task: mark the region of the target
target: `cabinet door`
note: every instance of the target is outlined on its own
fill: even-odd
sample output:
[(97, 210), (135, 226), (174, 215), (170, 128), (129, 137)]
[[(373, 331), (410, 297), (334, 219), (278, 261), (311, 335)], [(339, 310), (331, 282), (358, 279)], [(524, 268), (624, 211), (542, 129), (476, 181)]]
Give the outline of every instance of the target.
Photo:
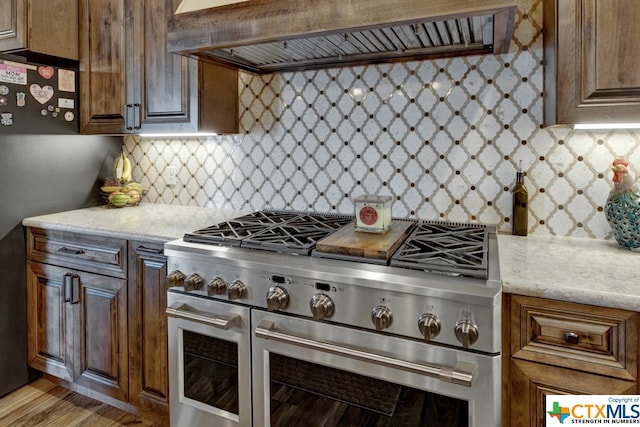
[(128, 79), (128, 99), (134, 106), (134, 132), (161, 132), (196, 131), (198, 124), (198, 65), (197, 60), (167, 52), (167, 21), (179, 4), (181, 0), (137, 0), (128, 2), (133, 48), (128, 51), (127, 61), (130, 65)]
[(0, 52), (18, 52), (27, 51), (67, 59), (78, 60), (78, 4), (76, 0), (50, 0), (46, 1), (30, 0), (0, 0)]
[(28, 261), (26, 268), (28, 352), (28, 365), (33, 368), (71, 382), (74, 380), (73, 363), (74, 329), (72, 307), (70, 303), (65, 301), (65, 293), (64, 278), (68, 270), (44, 264)]
[(568, 123), (637, 122), (640, 114), (640, 75), (637, 71), (640, 67), (640, 56), (634, 53), (640, 51), (640, 38), (633, 34), (633, 29), (640, 18), (640, 3), (636, 0), (556, 0), (545, 2), (545, 124)]
[(76, 383), (90, 389), (126, 402), (128, 398), (127, 284), (127, 280), (82, 272), (78, 272), (73, 285), (74, 321), (77, 328), (74, 345), (75, 359), (74, 367)]
[(131, 35), (125, 31), (126, 0), (81, 0), (79, 13), (80, 21), (80, 132), (86, 134), (105, 134), (125, 132), (127, 127), (133, 128), (133, 123), (126, 120), (127, 114), (132, 114), (133, 104), (127, 105), (126, 94), (126, 48), (131, 45)]
[(147, 413), (153, 413), (166, 418), (168, 414), (167, 336), (166, 301), (166, 259), (163, 254), (163, 245), (144, 242), (131, 241), (129, 246), (129, 324), (130, 374), (130, 401)]
[[(238, 113), (237, 72), (210, 64), (204, 68), (194, 59), (167, 52), (167, 21), (181, 0), (104, 0), (100, 1), (82, 0), (80, 11), (80, 132), (86, 134), (110, 134), (157, 132), (184, 132), (207, 131), (226, 133), (238, 131)], [(205, 98), (210, 98), (204, 108), (198, 104)]]
[(611, 394), (615, 395), (636, 394), (637, 386), (635, 381), (628, 381), (591, 374), (515, 359), (511, 359), (507, 403), (509, 407), (509, 421), (504, 425), (524, 427), (544, 427), (546, 410), (545, 405), (546, 396), (568, 394), (580, 395), (587, 394)]
[(25, 48), (26, 46), (25, 33), (26, 7), (26, 0), (0, 0), (0, 10), (3, 10), (0, 14), (0, 51), (5, 52)]
[(28, 261), (27, 266), (28, 335), (28, 358), (29, 366), (57, 377), (126, 402), (128, 393), (127, 308), (127, 293), (126, 280), (71, 270), (66, 268)]

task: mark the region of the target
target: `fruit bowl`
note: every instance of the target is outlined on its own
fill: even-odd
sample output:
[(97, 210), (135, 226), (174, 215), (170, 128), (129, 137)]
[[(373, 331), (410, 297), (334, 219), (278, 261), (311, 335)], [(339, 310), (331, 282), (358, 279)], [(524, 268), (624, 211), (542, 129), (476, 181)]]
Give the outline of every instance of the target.
[(136, 206), (140, 203), (146, 192), (140, 184), (132, 182), (130, 182), (120, 186), (102, 186), (100, 193), (101, 197), (108, 206), (118, 208), (132, 206)]

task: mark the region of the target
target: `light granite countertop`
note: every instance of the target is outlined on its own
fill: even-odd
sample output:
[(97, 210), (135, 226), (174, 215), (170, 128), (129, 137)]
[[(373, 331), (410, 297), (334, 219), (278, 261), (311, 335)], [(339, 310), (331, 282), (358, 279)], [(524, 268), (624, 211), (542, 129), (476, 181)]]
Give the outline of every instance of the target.
[(114, 208), (105, 205), (32, 217), (23, 220), (23, 225), (64, 231), (71, 231), (111, 237), (157, 241), (164, 242), (182, 237), (185, 232), (189, 232), (215, 224), (245, 214), (245, 211), (172, 205), (150, 204), (142, 203), (136, 207)]
[(594, 239), (530, 235), (526, 237), (499, 235), (498, 239), (500, 267), (503, 286), (503, 292), (616, 308), (640, 311), (640, 253), (630, 251), (618, 245), (615, 241)]
[[(499, 234), (498, 239), (500, 268), (504, 292), (602, 306), (640, 311), (640, 254), (621, 248), (615, 241), (549, 236), (534, 236), (522, 237)], [(162, 242), (179, 238), (185, 233), (215, 224), (247, 213), (246, 211), (143, 203), (136, 207), (116, 208), (100, 206), (32, 217), (23, 220), (23, 225), (66, 231), (72, 231), (119, 238), (147, 240)]]

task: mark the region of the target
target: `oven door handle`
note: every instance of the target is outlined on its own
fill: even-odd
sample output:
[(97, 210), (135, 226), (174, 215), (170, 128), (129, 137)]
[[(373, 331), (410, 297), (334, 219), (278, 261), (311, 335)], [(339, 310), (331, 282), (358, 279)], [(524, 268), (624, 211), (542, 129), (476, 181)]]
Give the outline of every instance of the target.
[(187, 320), (215, 327), (219, 329), (227, 330), (240, 324), (240, 315), (222, 316), (209, 313), (198, 310), (186, 304), (178, 302), (174, 304), (166, 309), (166, 314), (171, 317)]
[(477, 379), (477, 366), (471, 363), (458, 361), (454, 368), (443, 366), (435, 366), (425, 365), (367, 352), (326, 342), (322, 342), (277, 331), (273, 322), (262, 320), (255, 329), (255, 337), (281, 342), (322, 352), (346, 357), (408, 372), (437, 378), (445, 382), (471, 387)]

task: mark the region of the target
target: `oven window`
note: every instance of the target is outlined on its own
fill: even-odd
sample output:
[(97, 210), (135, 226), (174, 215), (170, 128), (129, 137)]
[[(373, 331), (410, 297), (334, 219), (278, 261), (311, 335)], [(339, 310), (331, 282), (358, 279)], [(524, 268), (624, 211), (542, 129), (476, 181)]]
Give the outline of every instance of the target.
[(237, 343), (222, 340), (189, 331), (183, 330), (184, 364), (184, 396), (196, 400), (210, 406), (230, 412), (237, 415), (239, 411), (238, 396), (238, 348)]
[(413, 427), (417, 426), (460, 427), (468, 427), (468, 402), (445, 396), (439, 395), (352, 373), (292, 358), (274, 353), (270, 353), (270, 382), (271, 411), (270, 418), (272, 427), (287, 427), (301, 425), (306, 427), (359, 426), (402, 426)]

